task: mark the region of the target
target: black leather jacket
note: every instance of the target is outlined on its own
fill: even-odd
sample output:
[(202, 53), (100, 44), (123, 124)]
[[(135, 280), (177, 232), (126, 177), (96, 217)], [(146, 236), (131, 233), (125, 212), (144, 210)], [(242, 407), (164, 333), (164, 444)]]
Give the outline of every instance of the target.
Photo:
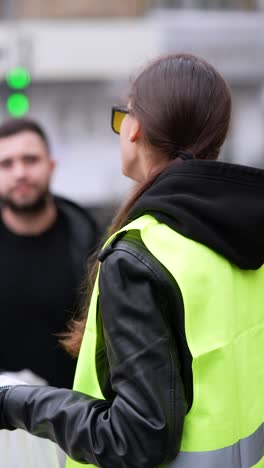
[(53, 440), (75, 460), (85, 463), (92, 463), (105, 468), (133, 467), (148, 468), (156, 466), (175, 457), (179, 449), (185, 415), (192, 402), (191, 356), (187, 346), (184, 331), (183, 301), (178, 286), (167, 270), (147, 251), (137, 231), (131, 231), (123, 237), (119, 237), (100, 254), (101, 266), (98, 324), (97, 359), (96, 364), (100, 384), (106, 400), (95, 399), (78, 392), (50, 387), (16, 386), (4, 392), (0, 398), (0, 428), (23, 428), (35, 435)]

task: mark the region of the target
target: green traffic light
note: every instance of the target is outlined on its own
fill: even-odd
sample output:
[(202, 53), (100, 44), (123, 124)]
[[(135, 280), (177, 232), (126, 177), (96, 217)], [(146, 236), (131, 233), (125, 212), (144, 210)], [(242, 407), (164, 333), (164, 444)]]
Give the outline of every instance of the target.
[(6, 80), (8, 84), (11, 88), (18, 89), (22, 89), (26, 88), (29, 84), (31, 80), (31, 78), (30, 74), (26, 68), (22, 67), (16, 67), (12, 69), (6, 74)]
[(20, 117), (24, 115), (28, 112), (29, 108), (29, 101), (27, 97), (23, 94), (19, 93), (15, 93), (8, 97), (6, 104), (7, 109), (10, 115), (14, 117)]

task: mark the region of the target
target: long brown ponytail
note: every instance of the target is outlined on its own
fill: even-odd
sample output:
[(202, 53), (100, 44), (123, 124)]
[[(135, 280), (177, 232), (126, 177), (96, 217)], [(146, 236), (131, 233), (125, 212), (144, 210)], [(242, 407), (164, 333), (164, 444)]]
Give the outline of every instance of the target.
[[(204, 60), (189, 54), (177, 54), (160, 58), (149, 65), (146, 69), (141, 72), (132, 85), (130, 96), (130, 104), (132, 108), (132, 113), (139, 122), (146, 145), (163, 155), (167, 166), (177, 162), (177, 151), (187, 151), (192, 153), (196, 159), (217, 159), (221, 147), (226, 137), (230, 121), (231, 107), (231, 95), (229, 87), (221, 75), (209, 64)], [(98, 269), (99, 261), (95, 260), (93, 265), (90, 269), (86, 302), (81, 318), (70, 323), (69, 332), (64, 334), (63, 345), (72, 355), (77, 356), (79, 351), (87, 317), (88, 307), (94, 282)], [(159, 174), (156, 174), (142, 184), (138, 185), (123, 207), (118, 212), (108, 233), (109, 236), (125, 225), (129, 211), (138, 199), (155, 181)]]

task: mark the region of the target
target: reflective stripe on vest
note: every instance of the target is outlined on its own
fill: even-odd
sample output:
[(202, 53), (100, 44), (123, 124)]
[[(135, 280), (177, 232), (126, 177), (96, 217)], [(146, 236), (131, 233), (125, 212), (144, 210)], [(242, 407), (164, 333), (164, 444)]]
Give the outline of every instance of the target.
[(264, 467), (264, 422), (256, 431), (255, 433), (239, 441), (233, 445), (217, 450), (206, 452), (180, 452), (174, 461), (169, 464), (167, 468), (246, 468), (250, 468), (256, 465), (260, 467), (258, 461), (262, 463), (261, 467)]
[[(149, 215), (144, 215), (121, 230), (139, 229), (142, 239), (148, 249), (170, 272), (177, 282), (182, 293), (184, 306), (186, 339), (193, 358), (192, 366), (193, 376), (193, 405), (185, 418), (180, 453), (173, 462), (167, 465), (171, 468), (257, 468), (264, 468), (263, 450), (264, 444), (264, 367), (263, 363), (264, 349), (264, 266), (257, 271), (241, 270), (207, 247), (182, 236)], [(95, 398), (103, 398), (96, 372), (96, 326), (97, 302), (99, 291), (97, 278), (89, 311), (85, 332), (77, 365), (74, 388)], [(68, 460), (67, 468), (76, 468), (84, 465)], [(118, 232), (107, 241), (106, 245), (118, 234)]]

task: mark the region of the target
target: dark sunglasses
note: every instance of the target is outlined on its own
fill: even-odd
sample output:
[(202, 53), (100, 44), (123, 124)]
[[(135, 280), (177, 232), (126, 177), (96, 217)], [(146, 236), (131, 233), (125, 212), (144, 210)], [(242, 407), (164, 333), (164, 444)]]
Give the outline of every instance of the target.
[(121, 125), (124, 118), (129, 112), (129, 109), (125, 106), (113, 106), (112, 109), (112, 114), (111, 123), (112, 129), (115, 133), (120, 134)]

